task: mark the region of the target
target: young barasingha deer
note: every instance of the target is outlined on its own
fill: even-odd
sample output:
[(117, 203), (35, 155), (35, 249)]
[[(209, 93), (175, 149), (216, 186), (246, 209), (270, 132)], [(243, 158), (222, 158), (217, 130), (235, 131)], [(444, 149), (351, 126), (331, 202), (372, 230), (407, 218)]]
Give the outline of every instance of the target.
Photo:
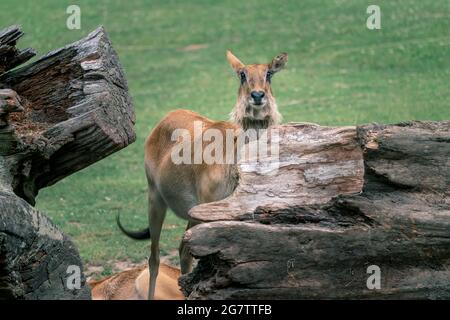
[[(201, 160), (193, 163), (173, 163), (173, 149), (178, 148), (181, 143), (179, 139), (173, 139), (175, 131), (182, 129), (194, 138), (192, 142), (193, 148), (188, 148), (190, 159), (195, 158), (196, 143), (203, 145), (204, 140), (196, 141), (196, 132), (195, 123), (201, 123), (201, 133), (205, 134), (209, 130), (222, 133), (224, 138), (229, 131), (237, 133), (251, 129), (265, 129), (280, 122), (281, 118), (272, 92), (271, 85), (272, 76), (283, 68), (287, 62), (287, 54), (283, 53), (274, 58), (270, 64), (257, 64), (245, 65), (231, 52), (227, 50), (227, 58), (240, 80), (239, 92), (236, 104), (231, 113), (231, 122), (219, 121), (213, 121), (189, 110), (176, 110), (169, 113), (153, 130), (145, 143), (145, 167), (148, 184), (149, 216), (149, 227), (141, 231), (128, 231), (123, 228), (118, 217), (117, 222), (122, 232), (134, 239), (151, 239), (151, 249), (149, 261), (150, 281), (148, 295), (153, 300), (159, 263), (159, 239), (167, 208), (171, 209), (176, 215), (188, 221), (186, 230), (198, 223), (188, 216), (189, 210), (199, 204), (221, 200), (230, 195), (237, 185), (238, 177), (236, 165), (227, 163), (212, 163)], [(192, 258), (182, 241), (179, 249), (181, 273), (191, 272)]]

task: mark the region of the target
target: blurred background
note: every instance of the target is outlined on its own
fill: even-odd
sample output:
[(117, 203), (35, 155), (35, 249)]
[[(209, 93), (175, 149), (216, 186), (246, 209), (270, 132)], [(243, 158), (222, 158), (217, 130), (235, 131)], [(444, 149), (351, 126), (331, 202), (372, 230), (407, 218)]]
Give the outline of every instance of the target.
[[(144, 260), (149, 253), (149, 243), (129, 240), (118, 231), (114, 216), (120, 211), (125, 227), (138, 229), (147, 225), (146, 181), (143, 166), (143, 144), (146, 137), (157, 122), (171, 109), (188, 108), (216, 120), (226, 120), (235, 102), (239, 82), (224, 57), (228, 47), (245, 63), (267, 63), (281, 51), (289, 54), (288, 67), (273, 78), (273, 90), (285, 121), (310, 122), (333, 126), (373, 122), (392, 123), (408, 120), (450, 120), (450, 0), (363, 1), (359, 0), (245, 0), (194, 0), (65, 1), (57, 0), (2, 0), (0, 4), (0, 29), (13, 24), (21, 24), (26, 35), (19, 43), (19, 47), (34, 47), (39, 56), (83, 37), (101, 24), (106, 28), (126, 73), (137, 116), (137, 141), (129, 147), (41, 192), (37, 200), (37, 207), (48, 214), (76, 243), (90, 273), (104, 275)], [(171, 263), (178, 264), (178, 248), (186, 223), (169, 213), (162, 232), (161, 245), (162, 254)], [(366, 26), (367, 8), (372, 3), (381, 8), (381, 30), (369, 30)], [(68, 30), (66, 8), (74, 3), (81, 8), (81, 30)]]

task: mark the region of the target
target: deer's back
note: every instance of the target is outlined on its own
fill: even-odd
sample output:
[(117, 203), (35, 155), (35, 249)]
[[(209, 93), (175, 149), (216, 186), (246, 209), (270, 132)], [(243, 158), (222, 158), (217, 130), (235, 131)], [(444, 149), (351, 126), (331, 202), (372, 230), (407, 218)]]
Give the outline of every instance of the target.
[[(143, 266), (121, 272), (98, 281), (88, 281), (91, 288), (92, 300), (146, 300), (148, 294), (149, 272), (148, 266)], [(180, 275), (180, 270), (164, 264), (159, 265), (159, 274), (156, 285), (155, 300), (183, 300), (184, 297), (180, 290), (178, 283), (178, 279)]]
[[(175, 164), (171, 155), (173, 147), (181, 141), (172, 141), (172, 135), (175, 129), (183, 129), (189, 132), (191, 139), (191, 159), (194, 159), (194, 139), (201, 139), (201, 137), (194, 137), (194, 121), (200, 121), (203, 125), (203, 132), (209, 129), (218, 129), (226, 139), (226, 129), (236, 131), (237, 127), (230, 122), (220, 121), (213, 121), (194, 112), (187, 110), (175, 110), (166, 115), (153, 130), (147, 139), (145, 146), (145, 164), (149, 185), (157, 190), (168, 206), (178, 215), (184, 219), (188, 219), (187, 213), (189, 209), (198, 204), (223, 199), (233, 191), (236, 184), (237, 175), (235, 166), (228, 164), (207, 164), (203, 162), (199, 164)], [(224, 148), (227, 143), (223, 143)], [(203, 146), (210, 143), (206, 142)]]

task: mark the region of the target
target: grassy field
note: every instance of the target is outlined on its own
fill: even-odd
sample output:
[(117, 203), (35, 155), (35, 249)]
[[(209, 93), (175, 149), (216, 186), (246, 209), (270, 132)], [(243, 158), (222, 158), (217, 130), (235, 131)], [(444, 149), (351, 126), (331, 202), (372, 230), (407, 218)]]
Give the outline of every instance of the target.
[[(82, 30), (67, 30), (65, 8), (74, 2), (56, 0), (44, 1), (2, 0), (0, 4), (1, 28), (19, 22), (27, 34), (19, 45), (34, 47), (41, 54), (83, 37), (99, 25), (104, 25), (111, 38), (126, 72), (137, 115), (137, 141), (133, 145), (41, 192), (36, 205), (75, 240), (85, 262), (104, 266), (107, 274), (113, 260), (141, 261), (148, 253), (148, 243), (131, 241), (119, 233), (115, 224), (115, 214), (121, 211), (124, 225), (139, 229), (147, 224), (146, 207), (146, 184), (143, 167), (143, 142), (153, 126), (170, 110), (177, 108), (189, 108), (214, 119), (226, 119), (234, 104), (238, 83), (225, 58), (225, 49), (230, 48), (245, 62), (267, 62), (282, 50), (289, 53), (288, 68), (275, 77), (273, 86), (284, 120), (314, 122), (324, 125), (346, 125), (374, 122), (391, 123), (410, 119), (431, 120), (450, 119), (450, 1), (443, 0), (376, 1), (382, 11), (381, 30), (371, 31), (366, 28), (368, 1), (344, 0), (271, 1), (261, 0), (233, 1), (143, 1), (76, 1), (81, 8)], [(177, 249), (186, 224), (169, 212), (162, 234), (162, 255), (168, 255)]]

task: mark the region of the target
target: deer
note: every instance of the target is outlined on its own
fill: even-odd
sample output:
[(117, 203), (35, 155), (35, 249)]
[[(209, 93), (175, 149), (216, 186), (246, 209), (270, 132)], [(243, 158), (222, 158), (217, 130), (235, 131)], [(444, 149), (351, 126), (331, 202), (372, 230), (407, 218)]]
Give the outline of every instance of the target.
[[(92, 280), (88, 281), (91, 291), (92, 300), (146, 300), (148, 296), (149, 271), (148, 266), (144, 265), (132, 269), (126, 270), (114, 275), (112, 275), (100, 280)], [(180, 275), (180, 270), (167, 264), (162, 263), (159, 268), (159, 274), (156, 286), (155, 300), (184, 300), (185, 298), (178, 285), (178, 279)]]
[[(140, 240), (151, 239), (150, 254), (148, 261), (150, 276), (148, 299), (153, 299), (155, 292), (155, 288), (159, 267), (159, 245), (160, 235), (168, 207), (179, 217), (187, 221), (186, 231), (199, 223), (189, 216), (190, 209), (200, 204), (221, 200), (229, 196), (237, 186), (239, 177), (236, 164), (220, 163), (208, 164), (204, 162), (191, 164), (175, 164), (171, 156), (171, 150), (178, 145), (181, 141), (172, 139), (173, 131), (182, 128), (193, 135), (195, 122), (201, 122), (203, 132), (213, 129), (224, 133), (230, 130), (236, 133), (252, 129), (266, 129), (281, 122), (281, 117), (271, 87), (273, 76), (285, 67), (289, 56), (285, 53), (278, 54), (269, 64), (253, 64), (245, 65), (228, 49), (226, 56), (239, 81), (239, 86), (237, 100), (230, 114), (230, 121), (214, 121), (192, 111), (181, 109), (169, 112), (154, 128), (146, 140), (145, 145), (145, 169), (148, 185), (148, 210), (149, 226), (143, 230), (135, 231), (126, 230), (121, 224), (119, 215), (117, 215), (117, 223), (120, 230), (130, 238)], [(191, 271), (193, 259), (184, 241), (180, 242), (179, 253), (181, 273), (185, 274)]]

